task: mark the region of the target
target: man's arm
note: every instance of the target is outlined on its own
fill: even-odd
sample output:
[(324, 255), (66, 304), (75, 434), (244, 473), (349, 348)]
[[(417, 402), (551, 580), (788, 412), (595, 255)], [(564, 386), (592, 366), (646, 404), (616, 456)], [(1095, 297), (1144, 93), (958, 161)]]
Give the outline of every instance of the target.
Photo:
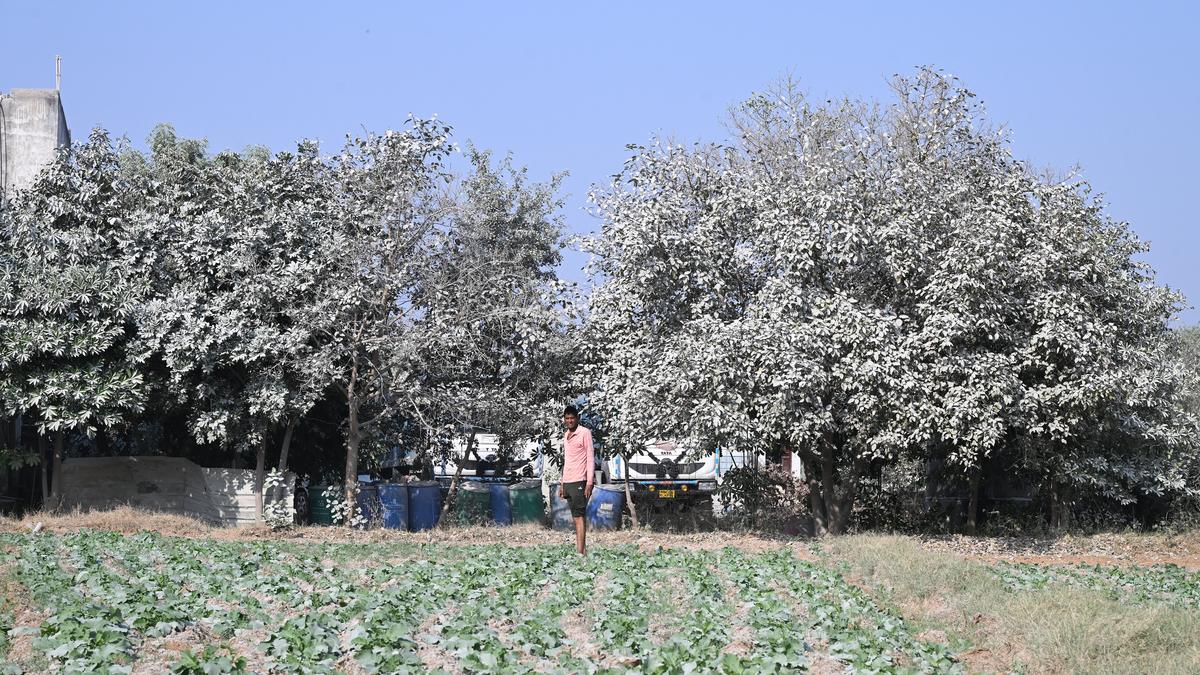
[[(566, 453), (567, 449), (566, 434), (564, 433), (562, 444), (563, 451), (561, 469), (562, 467), (562, 473), (565, 474), (566, 468)], [(559, 482), (558, 495), (559, 499), (565, 499), (565, 488), (564, 475), (560, 475)]]
[(595, 473), (594, 454), (591, 431), (589, 430), (584, 439), (587, 473), (585, 488), (585, 497), (589, 499), (592, 493)]

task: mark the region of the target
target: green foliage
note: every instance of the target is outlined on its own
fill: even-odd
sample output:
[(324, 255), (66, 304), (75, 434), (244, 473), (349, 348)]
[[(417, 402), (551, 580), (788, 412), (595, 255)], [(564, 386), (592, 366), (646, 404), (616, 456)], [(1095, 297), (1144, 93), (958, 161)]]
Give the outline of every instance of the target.
[(908, 456), (943, 457), (958, 471), (974, 470), (994, 456), (1021, 463), (1056, 490), (1075, 488), (1129, 504), (1139, 495), (1191, 491), (1198, 454), (1184, 442), (1191, 430), (1182, 416), (1178, 373), (1165, 365), (1169, 324), (1183, 297), (1155, 283), (1152, 270), (1137, 260), (1147, 249), (1127, 224), (1114, 220), (1083, 179), (1047, 180), (1014, 156), (1007, 135), (990, 124), (975, 95), (950, 75), (926, 68), (893, 80), (891, 101), (814, 99), (789, 83), (754, 96), (732, 115), (733, 137), (718, 144), (683, 145), (659, 140), (633, 149), (621, 172), (592, 195), (604, 219), (602, 234), (589, 240), (595, 280), (587, 326), (595, 397), (615, 436), (694, 439), (751, 449), (779, 444), (795, 449), (825, 480), (812, 484), (814, 517), (820, 531), (844, 532), (859, 481), (869, 465)]
[(12, 613), (6, 602), (0, 597), (0, 659), (3, 659), (11, 647), (9, 633), (14, 628), (14, 618)]
[(733, 511), (732, 516), (741, 518), (748, 523), (778, 522), (783, 519), (801, 514), (807, 509), (808, 487), (797, 477), (777, 466), (762, 468), (742, 466), (733, 468), (723, 473), (717, 493), (724, 503), (730, 505)]
[(198, 654), (190, 650), (185, 650), (171, 667), (171, 674), (176, 675), (242, 675), (247, 672), (245, 658), (232, 654), (228, 648), (219, 648), (214, 645), (208, 645)]
[[(588, 671), (679, 673), (719, 669), (724, 672), (781, 672), (810, 665), (815, 643), (828, 643), (829, 656), (856, 670), (880, 672), (954, 672), (958, 669), (944, 648), (915, 638), (900, 620), (835, 573), (780, 550), (759, 555), (740, 551), (596, 549), (583, 559), (564, 546), (315, 545), (268, 542), (241, 543), (83, 532), (69, 536), (0, 534), (0, 543), (15, 552), (15, 577), (46, 615), (34, 647), (54, 664), (69, 672), (118, 672), (136, 665), (144, 641), (191, 626), (204, 627), (222, 639), (259, 635), (258, 652), (238, 655), (225, 646), (181, 653), (172, 667), (175, 673), (237, 673), (260, 668), (291, 672), (332, 672), (347, 656), (371, 672), (425, 672), (421, 649), (435, 649), (473, 672)], [(725, 650), (743, 624), (753, 637), (746, 652), (733, 654)], [(592, 649), (570, 637), (564, 627), (582, 620)]]
[(32, 451), (21, 448), (15, 449), (0, 446), (0, 468), (7, 468), (11, 470), (17, 470), (23, 467), (39, 465), (41, 459), (36, 451)]
[(1052, 566), (1004, 562), (990, 568), (1012, 591), (1044, 589), (1056, 584), (1099, 590), (1120, 601), (1148, 604), (1158, 604), (1200, 609), (1200, 573), (1192, 572), (1173, 564), (1122, 567), (1096, 564), (1092, 565), (1082, 564), (1066, 566)]
[(61, 155), (30, 188), (17, 192), (9, 207), (0, 211), (0, 403), (10, 414), (36, 410), (41, 431), (80, 430), (92, 435), (99, 426), (114, 426), (144, 406), (146, 378), (140, 364), (145, 354), (134, 338), (135, 316), (149, 289), (149, 271), (158, 254), (138, 242), (140, 186), (118, 179), (116, 150), (105, 132), (97, 130), (71, 153)]

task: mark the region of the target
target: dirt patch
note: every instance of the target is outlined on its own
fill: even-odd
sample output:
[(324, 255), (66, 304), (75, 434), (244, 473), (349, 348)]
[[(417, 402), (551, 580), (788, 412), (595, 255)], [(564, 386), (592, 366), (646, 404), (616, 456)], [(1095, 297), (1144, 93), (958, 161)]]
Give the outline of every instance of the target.
[(197, 624), (167, 636), (162, 637), (144, 638), (137, 650), (137, 657), (132, 666), (132, 675), (149, 675), (168, 672), (184, 651), (191, 649), (198, 653), (203, 650), (203, 646), (211, 641), (213, 636), (201, 626)]
[[(33, 609), (26, 590), (13, 579), (11, 567), (0, 563), (0, 610), (9, 613), (16, 628), (39, 627), (46, 618), (46, 613)], [(8, 652), (4, 660), (5, 663), (22, 664), (28, 663), (35, 658), (35, 651), (32, 647), (32, 641), (35, 636), (24, 630), (17, 634), (9, 636)]]
[(843, 663), (823, 652), (814, 650), (807, 653), (808, 663), (808, 667), (807, 672), (819, 675), (837, 675), (847, 672), (847, 666)]
[(455, 673), (461, 672), (457, 659), (438, 644), (432, 644), (423, 637), (431, 634), (440, 635), (439, 625), (443, 626), (453, 617), (457, 610), (453, 605), (447, 605), (438, 612), (431, 613), (415, 632), (418, 656), (429, 671), (442, 670)]
[(986, 648), (978, 647), (955, 654), (955, 658), (966, 668), (967, 672), (973, 673), (1008, 672), (1012, 666), (1012, 652), (1005, 654), (999, 654)]
[(599, 646), (592, 640), (593, 624), (589, 617), (596, 613), (600, 590), (607, 586), (610, 576), (606, 573), (596, 577), (594, 588), (598, 591), (591, 594), (588, 601), (583, 604), (571, 608), (560, 617), (560, 625), (565, 635), (569, 653), (576, 657), (587, 659), (595, 663), (600, 663), (604, 658), (600, 651)]

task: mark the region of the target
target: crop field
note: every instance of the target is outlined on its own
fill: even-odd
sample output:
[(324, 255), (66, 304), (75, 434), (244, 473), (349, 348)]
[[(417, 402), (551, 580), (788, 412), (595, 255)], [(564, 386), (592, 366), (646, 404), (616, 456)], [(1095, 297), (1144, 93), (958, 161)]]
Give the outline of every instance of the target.
[(83, 531), (64, 535), (3, 534), (5, 577), (26, 599), (25, 616), (6, 615), (8, 668), (35, 671), (56, 667), (71, 672), (322, 672), (349, 671), (422, 672), (439, 669), (482, 672), (585, 671), (684, 673), (692, 671), (773, 672), (799, 669), (952, 672), (957, 668), (946, 647), (917, 639), (900, 619), (826, 567), (796, 558), (785, 549), (754, 553), (737, 550), (640, 550), (632, 545), (598, 548), (584, 560), (565, 546), (499, 546), (296, 544), (284, 542), (229, 542)]
[[(458, 545), (404, 541), (227, 540), (86, 530), (0, 535), (0, 672), (124, 672), (157, 673), (314, 672), (825, 672), (1105, 671), (1114, 665), (1089, 653), (1060, 656), (1061, 644), (1029, 651), (1045, 628), (981, 635), (979, 626), (1000, 625), (1029, 606), (1053, 608), (1061, 592), (1099, 598), (1099, 604), (1065, 604), (1063, 611), (1092, 622), (1112, 619), (1096, 612), (1120, 612), (1121, 624), (1172, 622), (1178, 633), (1160, 637), (1171, 656), (1160, 672), (1186, 672), (1197, 652), (1193, 635), (1200, 608), (1200, 575), (1176, 566), (1042, 565), (1006, 561), (970, 562), (916, 552), (908, 540), (846, 539), (832, 548), (767, 542), (755, 547), (662, 547), (649, 541), (598, 545), (583, 559), (565, 545)], [(938, 619), (913, 608), (904, 595), (923, 583), (937, 588), (918, 606), (929, 609), (928, 597), (960, 606)], [(1005, 644), (1004, 661), (980, 662), (977, 656), (990, 639)], [(974, 592), (977, 606), (998, 614), (984, 621), (968, 601)], [(1048, 622), (1069, 623), (1046, 608)]]

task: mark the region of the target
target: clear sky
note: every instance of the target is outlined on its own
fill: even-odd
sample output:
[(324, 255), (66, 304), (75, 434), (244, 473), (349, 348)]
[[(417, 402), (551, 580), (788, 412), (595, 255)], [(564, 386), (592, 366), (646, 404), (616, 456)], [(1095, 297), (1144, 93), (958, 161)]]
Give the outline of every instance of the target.
[[(658, 134), (682, 140), (721, 140), (726, 108), (790, 72), (814, 95), (883, 98), (888, 77), (928, 63), (960, 77), (985, 102), (993, 121), (1009, 126), (1019, 158), (1064, 170), (1078, 164), (1119, 217), (1154, 247), (1147, 257), (1163, 281), (1200, 305), (1200, 233), (1191, 199), (1200, 193), (1200, 147), (1195, 124), (1200, 106), (1200, 12), (1190, 3), (932, 3), (583, 2), (375, 3), (333, 2), (0, 2), (0, 89), (53, 86), (53, 56), (63, 55), (63, 99), (76, 139), (98, 124), (141, 145), (156, 122), (171, 122), (182, 136), (207, 137), (213, 150), (260, 144), (282, 150), (302, 138), (317, 138), (334, 151), (346, 133), (399, 127), (408, 114), (437, 115), (455, 127), (457, 139), (512, 154), (536, 179), (567, 170), (565, 220), (574, 232), (594, 231), (599, 223), (585, 211), (587, 187), (619, 171), (629, 145)], [(563, 275), (579, 280), (582, 257), (572, 255)], [(1184, 324), (1200, 324), (1200, 310), (1185, 311)]]

